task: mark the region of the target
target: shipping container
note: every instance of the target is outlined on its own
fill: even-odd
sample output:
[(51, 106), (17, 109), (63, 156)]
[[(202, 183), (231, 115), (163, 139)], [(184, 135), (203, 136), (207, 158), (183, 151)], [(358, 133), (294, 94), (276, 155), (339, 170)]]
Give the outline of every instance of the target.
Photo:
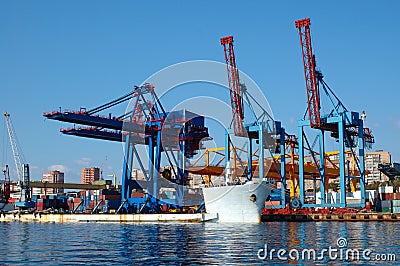
[(119, 207), (121, 203), (121, 201), (119, 200), (110, 200), (108, 201), (109, 205), (109, 209), (112, 209), (117, 210)]
[(393, 193), (394, 191), (393, 186), (386, 186), (384, 187), (379, 187), (379, 192), (382, 193)]
[(394, 194), (394, 199), (396, 200), (400, 200), (400, 193), (398, 192)]
[(380, 206), (381, 204), (382, 208), (387, 208), (385, 207), (391, 208), (392, 204), (392, 201), (388, 200), (382, 200)]
[(393, 206), (392, 209), (392, 213), (400, 213), (400, 206)]
[(381, 193), (380, 196), (381, 200), (393, 200), (394, 198), (394, 194), (392, 193)]
[(144, 198), (145, 197), (145, 193), (137, 192), (132, 192), (131, 197), (134, 198)]
[(282, 204), (281, 203), (279, 200), (277, 201), (267, 201), (265, 202), (265, 206), (274, 206)]
[(392, 200), (392, 206), (395, 207), (400, 207), (400, 200)]
[(103, 198), (101, 199), (106, 200), (121, 200), (121, 195), (103, 195)]
[(74, 198), (74, 203), (80, 203), (82, 199), (80, 198)]
[(101, 195), (120, 195), (119, 191), (115, 190), (109, 190), (103, 189), (105, 190), (101, 190), (99, 191)]

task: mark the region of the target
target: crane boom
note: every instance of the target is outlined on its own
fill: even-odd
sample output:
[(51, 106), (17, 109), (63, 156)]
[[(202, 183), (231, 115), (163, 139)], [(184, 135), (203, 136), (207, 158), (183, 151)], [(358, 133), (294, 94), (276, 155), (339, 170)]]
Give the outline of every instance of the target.
[(321, 128), (320, 101), (319, 91), (319, 87), (317, 79), (317, 74), (314, 55), (312, 49), (310, 29), (310, 19), (308, 18), (295, 21), (295, 25), (298, 30), (300, 38), (300, 43), (302, 50), (302, 55), (304, 67), (304, 73), (306, 84), (306, 88), (308, 104), (308, 111), (311, 128)]
[(228, 36), (220, 39), (221, 45), (225, 46), (224, 47), (224, 53), (226, 64), (228, 76), (228, 84), (230, 92), (230, 98), (232, 110), (233, 122), (234, 134), (237, 136), (241, 136), (245, 135), (243, 123), (244, 116), (243, 99), (242, 95), (243, 91), (241, 87), (238, 70), (237, 70), (235, 57), (233, 45), (233, 36)]
[(30, 176), (29, 165), (25, 161), (22, 151), (18, 144), (15, 132), (11, 120), (10, 115), (6, 111), (4, 114), (9, 136), (13, 154), (15, 164), (19, 182), (21, 190), (20, 201), (16, 202), (16, 206), (23, 209), (30, 208), (34, 207), (34, 203), (31, 201), (30, 194)]

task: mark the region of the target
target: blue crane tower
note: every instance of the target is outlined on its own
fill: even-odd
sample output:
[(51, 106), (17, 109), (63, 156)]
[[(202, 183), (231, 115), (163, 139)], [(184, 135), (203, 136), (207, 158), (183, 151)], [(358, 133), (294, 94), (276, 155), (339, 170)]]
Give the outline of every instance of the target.
[[(295, 22), (300, 38), (308, 104), (306, 113), (302, 119), (298, 122), (299, 168), (299, 178), (300, 198), (295, 207), (365, 207), (365, 173), (364, 152), (365, 146), (370, 147), (374, 142), (374, 138), (371, 132), (368, 128), (364, 128), (363, 122), (358, 112), (349, 111), (331, 89), (324, 80), (321, 72), (316, 69), (316, 62), (312, 49), (310, 27), (310, 18), (305, 18)], [(328, 203), (326, 196), (328, 181), (326, 174), (326, 163), (328, 158), (325, 154), (325, 133), (330, 131), (330, 136), (334, 138), (338, 144), (340, 174), (339, 178), (340, 186), (340, 202), (332, 203)], [(310, 203), (306, 201), (305, 184), (305, 180), (315, 180), (319, 182), (321, 197), (321, 204), (315, 201)], [(347, 184), (353, 184), (358, 183), (361, 191), (361, 199), (360, 203), (347, 204), (346, 199)], [(309, 157), (316, 166), (320, 176), (316, 178), (305, 172), (304, 165), (306, 160), (305, 149), (310, 151)], [(328, 103), (329, 111), (325, 113), (321, 113), (321, 94), (325, 95)], [(355, 170), (351, 171), (349, 166), (346, 167), (346, 154), (349, 154), (356, 166)], [(305, 129), (309, 126), (314, 132), (316, 136), (313, 142), (309, 141)], [(318, 152), (313, 151), (316, 145), (320, 146)], [(354, 151), (358, 148), (358, 154)]]
[[(103, 105), (89, 110), (83, 108), (78, 111), (56, 111), (42, 115), (50, 119), (84, 125), (60, 130), (64, 134), (111, 141), (124, 142), (125, 152), (122, 175), (122, 190), (121, 195), (122, 201), (118, 212), (134, 213), (139, 212), (160, 212), (160, 205), (167, 204), (179, 208), (185, 205), (184, 198), (184, 189), (187, 182), (186, 159), (194, 156), (201, 147), (201, 142), (209, 138), (208, 130), (204, 123), (204, 117), (185, 110), (166, 112), (155, 92), (153, 84), (144, 84), (140, 86), (135, 86), (132, 92)], [(115, 118), (111, 114), (102, 117), (99, 112), (128, 101), (130, 101), (126, 113)], [(173, 187), (177, 193), (174, 202), (164, 202), (159, 199), (159, 190), (164, 185)], [(144, 189), (148, 192), (146, 198), (137, 198), (131, 196), (133, 189)], [(134, 165), (138, 165), (144, 176), (144, 180), (140, 180), (133, 175)], [(140, 148), (145, 148), (145, 156)], [(161, 173), (161, 165), (166, 166)]]

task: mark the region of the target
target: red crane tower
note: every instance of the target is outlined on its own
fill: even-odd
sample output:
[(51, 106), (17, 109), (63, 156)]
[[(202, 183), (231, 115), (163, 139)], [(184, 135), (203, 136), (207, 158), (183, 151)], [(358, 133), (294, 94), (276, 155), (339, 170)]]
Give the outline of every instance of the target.
[(306, 83), (306, 87), (308, 104), (308, 111), (311, 128), (321, 128), (320, 103), (319, 91), (319, 87), (317, 79), (317, 75), (315, 63), (315, 58), (313, 54), (311, 40), (310, 27), (310, 21), (309, 17), (304, 19), (298, 20), (295, 23), (296, 28), (298, 28), (300, 38), (300, 42), (302, 50), (302, 55), (304, 67), (304, 74)]
[(229, 36), (220, 39), (221, 43), (224, 47), (224, 55), (225, 57), (228, 76), (228, 82), (230, 93), (230, 98), (232, 110), (233, 123), (233, 127), (235, 136), (242, 136), (246, 135), (244, 128), (243, 121), (244, 117), (243, 98), (243, 90), (240, 83), (238, 70), (237, 70), (233, 45), (233, 36)]

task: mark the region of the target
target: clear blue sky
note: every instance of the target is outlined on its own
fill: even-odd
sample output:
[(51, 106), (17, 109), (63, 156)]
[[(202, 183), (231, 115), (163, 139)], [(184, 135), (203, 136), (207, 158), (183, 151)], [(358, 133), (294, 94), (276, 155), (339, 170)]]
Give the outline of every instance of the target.
[[(11, 114), (18, 137), (26, 157), (32, 168), (33, 179), (39, 179), (42, 172), (55, 165), (66, 170), (66, 182), (79, 182), (81, 166), (101, 166), (107, 157), (104, 174), (120, 173), (122, 162), (122, 149), (120, 144), (60, 135), (58, 130), (69, 125), (44, 119), (41, 113), (60, 107), (74, 109), (94, 107), (127, 93), (134, 84), (139, 84), (155, 72), (174, 63), (197, 59), (213, 60), (223, 62), (223, 53), (218, 38), (228, 35), (234, 35), (238, 67), (258, 83), (267, 97), (276, 118), (282, 121), (289, 132), (297, 132), (297, 120), (303, 115), (306, 104), (305, 89), (298, 36), (294, 20), (310, 16), (312, 23), (313, 45), (318, 64), (324, 74), (327, 81), (349, 109), (356, 111), (367, 110), (367, 126), (372, 128), (377, 142), (374, 149), (385, 149), (391, 152), (395, 161), (400, 161), (399, 145), (400, 121), (398, 106), (400, 94), (398, 81), (400, 56), (399, 16), (400, 2), (394, 1), (186, 1), (0, 1), (0, 109)], [(12, 163), (10, 155), (7, 162)]]

